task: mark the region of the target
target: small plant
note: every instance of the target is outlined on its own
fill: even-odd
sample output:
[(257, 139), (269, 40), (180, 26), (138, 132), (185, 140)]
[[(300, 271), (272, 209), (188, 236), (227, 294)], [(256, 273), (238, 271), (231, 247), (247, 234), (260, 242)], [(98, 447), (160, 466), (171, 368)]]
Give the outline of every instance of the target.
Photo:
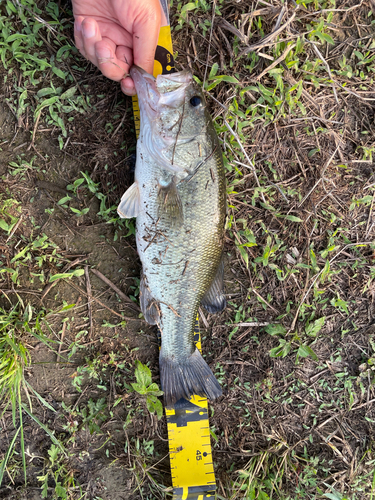
[(159, 420), (163, 414), (163, 410), (162, 403), (156, 398), (164, 393), (161, 391), (156, 383), (152, 383), (151, 371), (147, 366), (142, 364), (138, 359), (136, 362), (135, 375), (137, 382), (131, 384), (135, 392), (141, 395), (146, 397), (146, 402), (147, 408), (151, 414), (157, 413), (156, 414)]
[[(301, 336), (296, 333), (290, 334), (293, 335), (292, 340), (287, 340), (287, 338), (282, 338), (288, 336), (287, 331), (283, 325), (279, 324), (270, 324), (264, 330), (272, 336), (277, 336), (279, 341), (279, 345), (268, 352), (271, 357), (286, 357), (291, 351), (296, 354), (296, 365), (299, 361), (299, 358), (310, 357), (316, 361), (319, 360), (313, 350), (304, 340)], [(325, 316), (312, 322), (307, 322), (304, 334), (315, 339), (323, 326), (325, 321)]]
[(103, 411), (107, 408), (107, 403), (105, 398), (101, 398), (95, 402), (91, 397), (87, 404), (87, 409), (85, 406), (81, 411), (81, 415), (83, 418), (83, 425), (87, 425), (87, 426), (91, 435), (95, 432), (101, 434), (102, 432), (99, 425), (108, 418)]
[(29, 161), (27, 161), (20, 156), (17, 156), (18, 163), (16, 162), (9, 162), (9, 171), (12, 176), (16, 176), (20, 175), (21, 178), (24, 178), (27, 171), (31, 171), (38, 168), (33, 165), (33, 163), (36, 157), (35, 156)]
[[(66, 418), (67, 422), (63, 427), (73, 435), (73, 441), (76, 431), (86, 427), (92, 435), (94, 433), (102, 434), (100, 426), (107, 418), (105, 411), (107, 409), (108, 405), (106, 398), (100, 398), (95, 402), (91, 397), (87, 403), (88, 404), (84, 404), (77, 408), (70, 408), (63, 402), (62, 406), (68, 414)], [(82, 422), (79, 424), (79, 419)]]
[[(118, 229), (122, 229), (126, 228), (129, 231), (123, 237), (127, 237), (135, 234), (135, 228), (133, 219), (120, 219), (117, 214), (117, 205), (108, 206), (108, 197), (101, 192), (99, 188), (99, 183), (95, 183), (91, 178), (87, 172), (81, 172), (82, 177), (77, 178), (72, 184), (67, 185), (67, 189), (76, 195), (78, 190), (86, 189), (96, 197), (100, 201), (99, 209), (96, 215), (109, 224), (114, 224), (115, 228), (114, 242), (119, 238)], [(78, 217), (85, 215), (89, 211), (89, 207), (79, 210), (70, 206), (70, 210)], [(68, 194), (57, 203), (67, 209), (68, 207), (67, 203), (72, 199)]]
[[(42, 492), (41, 494), (42, 498), (52, 498), (58, 500), (66, 500), (68, 497), (68, 489), (75, 487), (75, 482), (73, 477), (66, 467), (64, 454), (62, 453), (61, 449), (53, 444), (48, 451), (49, 458), (48, 463), (48, 467), (45, 474), (37, 477), (37, 478), (42, 484)], [(54, 483), (54, 492), (53, 497), (49, 496), (49, 482), (51, 479)]]
[(238, 250), (248, 269), (249, 263), (249, 255), (247, 249), (252, 247), (257, 246), (256, 240), (254, 235), (252, 231), (246, 227), (247, 222), (244, 220), (240, 220), (236, 222), (243, 222), (244, 229), (237, 232), (236, 235), (235, 243)]
[(371, 355), (366, 362), (362, 363), (359, 367), (360, 373), (357, 379), (357, 383), (361, 386), (363, 393), (366, 393), (362, 383), (367, 379), (373, 384), (375, 383), (375, 339), (374, 335), (369, 335), (369, 341), (372, 351)]
[(13, 199), (2, 200), (2, 196), (0, 194), (0, 228), (8, 234), (6, 235), (10, 235), (13, 229), (19, 221), (19, 217), (18, 216), (21, 210), (17, 201)]

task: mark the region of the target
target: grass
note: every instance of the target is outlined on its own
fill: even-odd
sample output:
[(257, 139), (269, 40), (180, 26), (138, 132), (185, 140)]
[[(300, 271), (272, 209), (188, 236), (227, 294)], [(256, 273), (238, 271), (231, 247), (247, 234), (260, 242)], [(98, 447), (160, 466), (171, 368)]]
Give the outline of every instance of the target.
[[(235, 246), (229, 252), (232, 271), (231, 285), (233, 317), (229, 336), (231, 359), (241, 359), (237, 364), (268, 372), (268, 363), (248, 354), (257, 350), (263, 352), (269, 341), (250, 325), (269, 323), (264, 330), (273, 339), (268, 351), (271, 359), (287, 360), (292, 380), (300, 371), (323, 369), (327, 334), (327, 317), (343, 325), (342, 336), (359, 329), (354, 318), (361, 315), (357, 303), (344, 282), (352, 277), (360, 292), (365, 290), (365, 274), (373, 272), (367, 256), (373, 246), (370, 234), (371, 212), (352, 214), (359, 205), (371, 206), (373, 194), (347, 196), (339, 177), (356, 172), (350, 185), (361, 194), (365, 180), (355, 165), (366, 159), (362, 145), (348, 155), (340, 109), (315, 119), (318, 113), (310, 95), (320, 96), (319, 105), (335, 110), (335, 97), (343, 98), (350, 83), (360, 86), (366, 81), (367, 90), (373, 89), (373, 64), (369, 64), (366, 74), (357, 65), (358, 60), (368, 59), (371, 36), (357, 44), (358, 58), (354, 50), (351, 57), (331, 56), (328, 71), (326, 56), (334, 44), (335, 32), (328, 27), (342, 7), (332, 2), (299, 3), (308, 20), (281, 35), (270, 43), (241, 57), (244, 47), (273, 30), (268, 19), (259, 14), (241, 21), (230, 7), (219, 1), (214, 14), (211, 6), (202, 2), (189, 2), (178, 16), (177, 44), (192, 66), (197, 79), (214, 99), (217, 129), (223, 139), (228, 175), (229, 214), (228, 233)], [(314, 434), (324, 408), (337, 407), (349, 412), (354, 408), (359, 388), (347, 370), (337, 372), (335, 381), (321, 381), (321, 392), (313, 391), (308, 404), (296, 398), (303, 386), (283, 393), (272, 375), (258, 383), (240, 382), (245, 373), (232, 369), (228, 399), (241, 402), (237, 410), (242, 422), (237, 431), (249, 443), (255, 458), (239, 474), (241, 480), (223, 486), (223, 498), (241, 497), (256, 498), (288, 498), (287, 485), (296, 484), (290, 498), (344, 498), (343, 492), (323, 485), (334, 476), (334, 461), (324, 460), (326, 471), (308, 464), (321, 461), (312, 455), (305, 456), (294, 469), (290, 461), (267, 461), (272, 444), (261, 447), (262, 452), (256, 453), (259, 443), (243, 430), (249, 427), (243, 423), (250, 418), (258, 433), (275, 444), (274, 429), (279, 429), (288, 450), (294, 441), (282, 423), (277, 425), (272, 410), (275, 406), (307, 408), (318, 398), (328, 399), (304, 429), (311, 432), (310, 453), (313, 449)], [(338, 149), (330, 149), (326, 139), (337, 134), (344, 143), (335, 168), (328, 168)], [(364, 245), (354, 243), (351, 236), (355, 218), (362, 228)], [(228, 420), (236, 421), (235, 412), (225, 404), (214, 410), (227, 415)], [(210, 37), (211, 44), (197, 54), (200, 37)], [(357, 483), (358, 490), (347, 495), (356, 498), (372, 474)], [(218, 11), (233, 26), (227, 32), (218, 19)], [(223, 32), (232, 45), (232, 55), (223, 48)], [(341, 349), (331, 355), (332, 362), (342, 363), (342, 353)], [(227, 440), (228, 453), (237, 451), (224, 432), (221, 439)], [(288, 371), (276, 362), (275, 367), (280, 377)], [(358, 137), (366, 142), (369, 132), (363, 129)], [(279, 470), (280, 488), (275, 485), (275, 470)], [(313, 172), (320, 164), (323, 173), (317, 178)], [(340, 397), (334, 402), (329, 400), (329, 391)], [(355, 490), (354, 481), (347, 484), (347, 491)], [(270, 61), (280, 61), (271, 69), (266, 69)], [(195, 36), (189, 29), (198, 26), (199, 35)], [(254, 408), (252, 412), (243, 412), (244, 405)], [(221, 41), (216, 35), (218, 25), (221, 29)], [(312, 209), (305, 205), (312, 195)], [(311, 15), (313, 10), (323, 10), (322, 14)], [(351, 75), (340, 73), (346, 66)], [(228, 344), (223, 340), (218, 353)], [(352, 79), (341, 84), (342, 76)], [(181, 42), (190, 38), (191, 42), (187, 46)], [(336, 459), (340, 452), (332, 446)], [(263, 476), (259, 464), (265, 463)], [(231, 360), (228, 368), (237, 366)], [(371, 139), (365, 148), (372, 148)], [(351, 253), (348, 260), (342, 256)]]
[[(37, 313), (33, 321), (34, 310), (29, 304), (25, 305), (21, 302), (7, 310), (0, 308), (0, 396), (4, 403), (1, 414), (2, 418), (9, 406), (11, 408), (13, 425), (16, 431), (5, 455), (0, 464), (0, 486), (3, 480), (7, 465), (15, 450), (15, 442), (19, 434), (20, 441), (22, 464), (25, 483), (27, 478), (26, 473), (25, 446), (23, 426), (23, 406), (21, 393), (25, 393), (31, 412), (32, 407), (27, 384), (24, 375), (25, 367), (29, 366), (31, 359), (30, 353), (25, 345), (25, 341), (28, 336), (32, 336), (36, 339), (48, 345), (49, 341), (45, 336), (40, 325), (43, 318), (43, 313)], [(39, 395), (40, 401), (44, 400)]]
[[(375, 497), (372, 425), (374, 421), (374, 334), (371, 326), (374, 283), (374, 110), (374, 15), (368, 3), (315, 0), (286, 5), (275, 0), (249, 4), (198, 0), (173, 3), (171, 15), (178, 67), (188, 66), (205, 92), (225, 156), (228, 202), (226, 253), (227, 310), (220, 317), (207, 317), (209, 329), (202, 332), (205, 353), (225, 391), (224, 398), (210, 406), (213, 453), (219, 498), (360, 500)], [(127, 468), (128, 498), (171, 498), (165, 421), (161, 416), (155, 353), (146, 352), (150, 332), (133, 318), (103, 317), (98, 305), (92, 304), (91, 335), (89, 314), (67, 291), (79, 283), (81, 300), (85, 302), (82, 262), (64, 271), (71, 258), (66, 250), (86, 229), (102, 231), (100, 245), (93, 246), (90, 265), (95, 266), (115, 248), (118, 265), (111, 279), (124, 275), (122, 286), (137, 301), (139, 272), (134, 264), (134, 223), (119, 221), (114, 207), (131, 181), (132, 144), (131, 104), (113, 96), (117, 91), (81, 60), (72, 41), (72, 13), (53, 2), (21, 0), (17, 6), (8, 0), (0, 8), (0, 52), (5, 102), (17, 125), (17, 135), (9, 134), (0, 144), (3, 162), (0, 207), (0, 287), (6, 294), (0, 301), (1, 339), (0, 385), (9, 403), (2, 410), (9, 434), (7, 449), (1, 449), (3, 482), (18, 486), (24, 481), (41, 487), (45, 498), (90, 498), (85, 481), (89, 460)], [(57, 367), (67, 364), (75, 398), (63, 397), (59, 407), (33, 388), (33, 378), (26, 383), (25, 371), (35, 368), (29, 341), (44, 332), (60, 343)], [(46, 285), (56, 283), (51, 295), (68, 312), (49, 316), (50, 329), (39, 329), (46, 312), (38, 302)], [(49, 206), (29, 187), (38, 179), (64, 186), (64, 193), (52, 194)], [(69, 243), (56, 244), (52, 235), (42, 225), (62, 220), (69, 225)], [(48, 444), (36, 454), (25, 430), (24, 419), (48, 436)], [(119, 299), (102, 302), (122, 317)], [(93, 281), (93, 295), (100, 300), (100, 285)], [(45, 148), (46, 137), (60, 153)], [(87, 433), (94, 447), (84, 446)], [(98, 489), (96, 499), (104, 497), (106, 491)]]

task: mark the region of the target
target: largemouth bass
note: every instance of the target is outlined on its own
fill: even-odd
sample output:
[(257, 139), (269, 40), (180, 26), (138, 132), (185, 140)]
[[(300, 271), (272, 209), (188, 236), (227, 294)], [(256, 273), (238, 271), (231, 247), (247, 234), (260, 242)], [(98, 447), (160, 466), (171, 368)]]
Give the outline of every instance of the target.
[(193, 80), (192, 75), (185, 71), (155, 78), (134, 65), (130, 72), (137, 90), (141, 122), (134, 183), (124, 194), (118, 208), (119, 216), (127, 218), (136, 217), (136, 243), (143, 268), (140, 289), (140, 304), (147, 323), (158, 325), (162, 341), (159, 361), (161, 382), (166, 406), (170, 407), (181, 398), (188, 399), (194, 394), (214, 399), (222, 394), (219, 384), (194, 344), (194, 328), (198, 310), (201, 304), (210, 312), (222, 311), (226, 305), (223, 289), (223, 266), (222, 257), (226, 211), (226, 193), (224, 169), (220, 145), (202, 93)]

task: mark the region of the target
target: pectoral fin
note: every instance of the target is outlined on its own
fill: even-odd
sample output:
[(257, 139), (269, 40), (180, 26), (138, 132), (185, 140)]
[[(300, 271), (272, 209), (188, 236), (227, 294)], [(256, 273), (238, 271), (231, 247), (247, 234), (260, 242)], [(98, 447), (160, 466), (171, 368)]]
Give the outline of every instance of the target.
[(173, 179), (170, 183), (164, 186), (159, 183), (159, 190), (158, 194), (159, 208), (158, 214), (160, 217), (167, 216), (170, 220), (171, 224), (179, 224), (183, 222), (183, 211), (181, 199), (179, 194), (175, 180)]
[(122, 218), (131, 218), (136, 217), (140, 211), (140, 197), (138, 185), (135, 181), (127, 190), (122, 197), (119, 205), (117, 209), (118, 214)]
[(155, 300), (152, 296), (144, 277), (142, 276), (140, 284), (140, 305), (141, 309), (146, 321), (151, 325), (156, 325), (159, 320), (160, 316), (158, 309), (157, 304)]
[(224, 310), (226, 306), (226, 300), (224, 292), (224, 262), (223, 258), (222, 258), (219, 266), (214, 280), (210, 287), (203, 298), (201, 303), (209, 313), (216, 313), (220, 312)]

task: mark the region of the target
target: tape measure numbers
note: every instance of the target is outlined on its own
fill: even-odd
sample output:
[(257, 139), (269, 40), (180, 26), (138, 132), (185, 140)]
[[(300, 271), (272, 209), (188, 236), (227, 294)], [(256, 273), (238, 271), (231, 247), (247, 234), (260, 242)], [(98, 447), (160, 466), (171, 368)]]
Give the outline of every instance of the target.
[[(212, 458), (207, 399), (199, 396), (194, 396), (188, 401), (184, 399), (179, 400), (171, 410), (166, 410), (172, 481), (174, 488), (173, 500), (201, 500), (215, 497), (216, 484)], [(201, 351), (201, 343), (198, 318), (196, 319), (194, 339), (197, 347)]]
[[(172, 481), (174, 491), (173, 500), (211, 500), (215, 498), (216, 485), (212, 457), (208, 413), (208, 406), (207, 399), (199, 396), (194, 396), (188, 401), (184, 399), (179, 400), (171, 410), (166, 409)], [(154, 70), (154, 76), (175, 72), (170, 26), (165, 26), (161, 28), (155, 55)], [(137, 96), (132, 97), (136, 135), (138, 139), (140, 129), (140, 114)], [(201, 352), (201, 343), (198, 319), (197, 317), (194, 333), (194, 339), (197, 347)]]

